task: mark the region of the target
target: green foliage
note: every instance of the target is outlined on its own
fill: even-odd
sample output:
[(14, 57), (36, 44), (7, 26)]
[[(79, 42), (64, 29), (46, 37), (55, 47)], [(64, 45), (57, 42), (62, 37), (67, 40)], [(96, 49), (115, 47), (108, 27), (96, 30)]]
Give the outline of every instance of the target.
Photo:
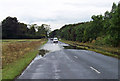
[(58, 29), (54, 30), (51, 34), (50, 32), (50, 37), (52, 38), (60, 36), (59, 35), (59, 30)]
[(93, 30), (94, 31), (93, 27), (92, 26), (92, 22), (93, 24), (92, 20), (91, 22), (84, 24), (86, 25), (85, 28), (83, 38), (83, 40), (81, 41), (86, 42), (90, 41), (90, 43), (94, 36)]
[[(25, 54), (23, 58), (17, 60), (17, 61), (10, 64), (4, 68), (2, 74), (3, 74), (2, 77), (3, 81), (5, 79), (14, 79), (17, 75), (21, 75), (19, 74), (27, 67), (25, 66), (29, 66), (28, 65), (31, 61), (34, 57), (35, 59), (36, 54), (37, 56), (38, 51), (34, 50), (36, 51), (32, 51), (26, 54), (26, 56)], [(14, 66), (14, 67), (13, 68), (13, 66)], [(12, 74), (12, 75), (11, 76), (11, 74)]]
[(84, 33), (84, 27), (85, 26), (81, 25), (77, 27), (76, 28), (76, 41), (78, 41), (82, 42)]
[(102, 15), (96, 15), (98, 16), (93, 15), (92, 18), (93, 19), (92, 26), (92, 30), (93, 36), (93, 37), (91, 38), (97, 40), (95, 39), (103, 33), (101, 32), (103, 29), (103, 19)]
[(15, 17), (8, 17), (2, 21), (2, 36), (3, 40), (5, 37), (5, 39), (14, 38), (43, 38), (47, 37), (47, 32), (49, 32), (49, 26), (45, 24), (40, 25), (42, 26), (37, 26), (37, 24), (28, 25), (23, 23), (18, 22), (17, 18)]
[(18, 30), (19, 24), (17, 18), (13, 17), (15, 18), (7, 17), (4, 21), (3, 19), (2, 26), (2, 33), (4, 38), (12, 38), (16, 37), (16, 34)]
[[(118, 46), (120, 45), (119, 40), (120, 42), (120, 2), (117, 6), (114, 2), (113, 4), (112, 9), (110, 12), (108, 11), (105, 12), (104, 16), (100, 15), (94, 15), (90, 18), (92, 18), (92, 21), (80, 23), (75, 24), (71, 24), (63, 26), (60, 30), (56, 30), (52, 32), (51, 33), (52, 37), (57, 36), (59, 36), (64, 39), (69, 40), (83, 42), (89, 42), (96, 41), (95, 45), (97, 43), (98, 43), (102, 45), (107, 45), (114, 46)], [(98, 38), (101, 38), (99, 41)]]
[(108, 29), (108, 37), (106, 39), (107, 43), (108, 41), (110, 45), (115, 46), (119, 45), (120, 37), (120, 2), (116, 8), (116, 6), (114, 3), (113, 5), (112, 9), (113, 8), (111, 12), (113, 12), (112, 15), (112, 17), (109, 21), (110, 25)]

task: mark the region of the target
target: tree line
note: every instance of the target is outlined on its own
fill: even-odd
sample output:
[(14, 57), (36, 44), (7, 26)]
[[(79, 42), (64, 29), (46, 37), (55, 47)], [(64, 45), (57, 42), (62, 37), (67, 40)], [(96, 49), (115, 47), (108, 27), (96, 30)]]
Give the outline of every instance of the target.
[(2, 38), (5, 39), (9, 39), (13, 38), (17, 39), (30, 38), (44, 38), (48, 36), (47, 33), (50, 29), (49, 26), (50, 25), (45, 24), (41, 24), (43, 25), (39, 26), (36, 24), (27, 25), (27, 24), (19, 22), (18, 21), (16, 17), (7, 17), (7, 18), (3, 20), (1, 26), (2, 24)]
[(79, 23), (75, 24), (64, 25), (62, 28), (58, 29), (55, 30), (50, 33), (50, 37), (59, 37), (63, 39), (74, 41), (85, 42), (83, 43), (87, 42), (91, 42), (90, 43), (94, 41), (100, 43), (101, 45), (105, 45), (118, 46), (120, 45), (120, 3), (117, 4), (117, 6), (114, 2), (112, 8), (110, 12), (108, 11), (105, 12), (103, 17), (103, 15), (94, 15), (90, 18), (92, 18), (92, 21)]

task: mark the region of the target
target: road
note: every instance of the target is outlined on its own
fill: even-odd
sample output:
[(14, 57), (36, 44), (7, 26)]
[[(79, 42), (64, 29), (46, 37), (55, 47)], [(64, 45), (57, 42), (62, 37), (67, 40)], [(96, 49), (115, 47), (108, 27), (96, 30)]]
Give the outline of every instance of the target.
[(57, 44), (51, 43), (53, 42), (49, 40), (44, 46), (39, 49), (42, 49), (49, 50), (49, 54), (48, 52), (44, 57), (37, 56), (32, 62), (26, 69), (18, 78), (19, 79), (118, 79), (118, 59), (111, 57), (106, 56), (92, 51), (76, 49), (64, 49), (63, 45), (64, 46), (68, 46), (67, 44), (60, 42)]

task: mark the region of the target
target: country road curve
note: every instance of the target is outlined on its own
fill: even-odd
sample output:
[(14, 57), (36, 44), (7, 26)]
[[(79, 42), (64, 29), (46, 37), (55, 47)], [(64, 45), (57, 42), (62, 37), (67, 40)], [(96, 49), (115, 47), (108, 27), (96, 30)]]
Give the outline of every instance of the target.
[(62, 46), (68, 46), (68, 45), (59, 41), (58, 44), (54, 44), (50, 39), (41, 49), (49, 50), (49, 53), (48, 53), (44, 56), (42, 58), (39, 56), (36, 57), (32, 62), (23, 72), (17, 79), (19, 80), (20, 79), (95, 79), (97, 81), (97, 79), (106, 79), (106, 80), (107, 81), (107, 79), (114, 79), (118, 79), (118, 59), (111, 57), (100, 54), (92, 51), (76, 49), (66, 49)]

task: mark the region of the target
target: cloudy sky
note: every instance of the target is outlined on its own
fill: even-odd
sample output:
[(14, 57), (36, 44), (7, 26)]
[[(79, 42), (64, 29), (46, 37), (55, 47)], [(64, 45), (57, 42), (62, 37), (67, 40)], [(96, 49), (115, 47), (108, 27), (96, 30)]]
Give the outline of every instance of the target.
[(91, 16), (94, 15), (104, 14), (105, 11), (110, 11), (112, 6), (113, 2), (117, 3), (120, 1), (118, 0), (0, 0), (0, 22), (8, 16), (15, 17), (17, 17), (20, 23), (21, 22), (28, 24), (37, 24), (39, 25), (44, 24), (48, 24), (50, 25), (52, 30), (57, 29), (58, 29), (64, 25), (72, 23), (70, 24), (81, 22), (89, 21), (91, 20)]

